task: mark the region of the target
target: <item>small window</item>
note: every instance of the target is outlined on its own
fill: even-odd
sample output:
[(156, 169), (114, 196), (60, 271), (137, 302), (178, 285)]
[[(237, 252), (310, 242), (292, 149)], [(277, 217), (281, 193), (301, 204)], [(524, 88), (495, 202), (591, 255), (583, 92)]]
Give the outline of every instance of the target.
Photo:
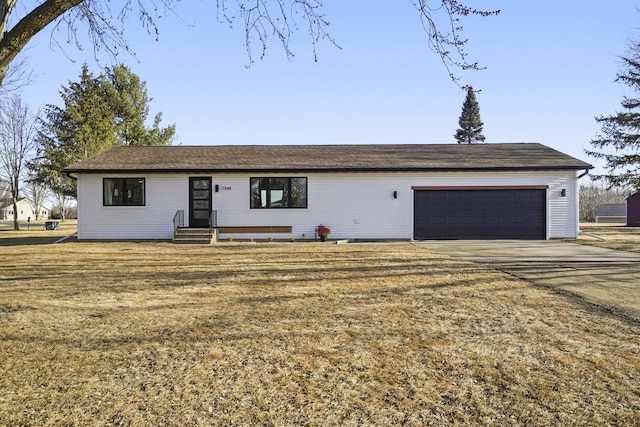
[(103, 178), (103, 206), (145, 206), (145, 178)]
[(300, 177), (294, 178), (250, 178), (250, 184), (251, 194), (250, 207), (253, 209), (276, 208), (307, 208), (307, 178)]

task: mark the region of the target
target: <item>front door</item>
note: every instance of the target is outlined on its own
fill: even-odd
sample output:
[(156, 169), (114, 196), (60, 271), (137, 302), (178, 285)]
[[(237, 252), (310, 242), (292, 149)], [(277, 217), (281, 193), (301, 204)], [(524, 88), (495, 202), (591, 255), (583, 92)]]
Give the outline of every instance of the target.
[(190, 207), (189, 212), (189, 227), (194, 228), (205, 228), (209, 227), (209, 219), (212, 209), (212, 179), (209, 177), (189, 177), (189, 203)]

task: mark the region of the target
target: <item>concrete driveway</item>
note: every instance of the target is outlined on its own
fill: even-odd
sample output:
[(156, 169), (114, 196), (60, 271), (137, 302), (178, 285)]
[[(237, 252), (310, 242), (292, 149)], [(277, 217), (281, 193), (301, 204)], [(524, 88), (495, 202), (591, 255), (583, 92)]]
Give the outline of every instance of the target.
[(607, 249), (555, 240), (543, 241), (463, 241), (453, 240), (451, 241), (427, 241), (415, 242), (432, 250), (458, 258), (487, 265), (515, 276), (571, 295), (636, 321), (640, 322), (640, 254)]

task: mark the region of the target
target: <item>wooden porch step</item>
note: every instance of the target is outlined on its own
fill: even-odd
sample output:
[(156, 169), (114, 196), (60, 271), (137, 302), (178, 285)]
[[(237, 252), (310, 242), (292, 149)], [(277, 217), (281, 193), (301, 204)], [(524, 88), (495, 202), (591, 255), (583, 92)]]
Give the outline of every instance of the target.
[(180, 244), (211, 244), (217, 240), (217, 230), (211, 230), (212, 235), (210, 237), (210, 228), (178, 228), (174, 234), (174, 238), (172, 240), (173, 243)]

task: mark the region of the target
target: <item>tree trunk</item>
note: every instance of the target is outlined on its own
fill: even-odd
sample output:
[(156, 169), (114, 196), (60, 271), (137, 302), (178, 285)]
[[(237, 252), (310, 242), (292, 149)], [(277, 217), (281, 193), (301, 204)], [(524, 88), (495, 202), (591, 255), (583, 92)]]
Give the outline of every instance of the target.
[(13, 228), (15, 230), (19, 230), (18, 214), (17, 207), (17, 198), (14, 196), (12, 197), (13, 201), (13, 211), (14, 221)]

